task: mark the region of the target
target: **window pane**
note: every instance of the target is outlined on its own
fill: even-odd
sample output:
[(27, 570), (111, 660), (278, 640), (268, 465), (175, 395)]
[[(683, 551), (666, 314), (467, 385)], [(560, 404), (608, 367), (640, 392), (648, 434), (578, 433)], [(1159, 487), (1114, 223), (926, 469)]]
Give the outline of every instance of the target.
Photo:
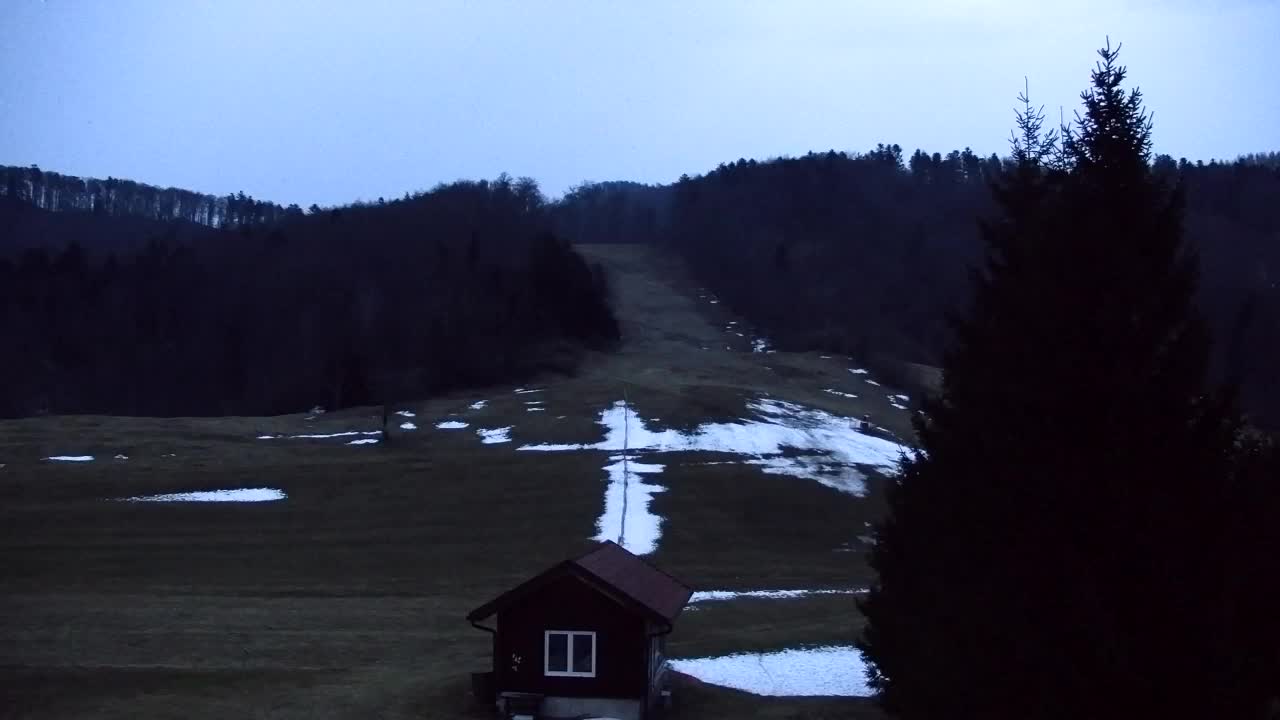
[(554, 633), (547, 636), (547, 663), (546, 672), (564, 672), (568, 670), (568, 635), (563, 633)]
[(594, 671), (592, 659), (593, 659), (593, 643), (594, 639), (592, 635), (584, 634), (575, 634), (573, 644), (573, 672), (590, 673)]

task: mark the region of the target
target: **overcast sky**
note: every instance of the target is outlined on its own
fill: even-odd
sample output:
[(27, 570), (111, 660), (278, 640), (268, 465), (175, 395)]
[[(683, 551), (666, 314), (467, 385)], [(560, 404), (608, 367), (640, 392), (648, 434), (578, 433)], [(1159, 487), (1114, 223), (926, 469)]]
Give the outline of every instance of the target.
[(530, 174), (553, 197), (583, 179), (667, 182), (740, 157), (763, 158), (825, 149), (866, 150), (881, 141), (942, 152), (968, 145), (982, 154), (1005, 153), (1015, 97), (1029, 76), (1032, 97), (1056, 118), (1059, 105), (1072, 112), (1105, 36), (1124, 43), (1123, 60), (1155, 113), (1155, 150), (1193, 159), (1230, 158), (1245, 152), (1280, 149), (1280, 3), (1273, 0), (1162, 1), (896, 0), (811, 2), (560, 0), (510, 2), (191, 0), (0, 0), (0, 161), (87, 176), (115, 176), (221, 194), (238, 191), (285, 203), (324, 205), (400, 194), (454, 179)]

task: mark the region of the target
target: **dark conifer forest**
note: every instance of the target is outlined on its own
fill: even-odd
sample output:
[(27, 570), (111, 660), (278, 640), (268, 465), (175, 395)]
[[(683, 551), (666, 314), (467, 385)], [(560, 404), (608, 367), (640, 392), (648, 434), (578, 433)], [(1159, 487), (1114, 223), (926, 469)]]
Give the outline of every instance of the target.
[[(0, 413), (249, 414), (367, 403), (387, 393), (422, 393), (525, 375), (541, 367), (569, 369), (583, 347), (603, 347), (618, 335), (600, 274), (592, 272), (564, 243), (652, 242), (682, 254), (699, 280), (784, 349), (846, 352), (889, 376), (900, 361), (939, 365), (950, 337), (948, 313), (964, 305), (970, 272), (982, 256), (977, 221), (995, 208), (991, 189), (1013, 168), (1013, 159), (958, 150), (938, 154), (881, 143), (867, 152), (812, 152), (802, 157), (734, 161), (665, 186), (619, 181), (580, 184), (555, 203), (546, 202), (531, 179), (457, 183), (396, 200), (336, 208), (282, 206), (240, 194), (216, 196), (116, 179), (83, 179), (32, 168), (0, 167), (0, 297), (9, 344), (2, 360), (10, 382), (0, 399)], [(1213, 377), (1236, 383), (1251, 420), (1269, 429), (1280, 424), (1280, 286), (1280, 152), (1207, 162), (1152, 155), (1152, 174), (1184, 189), (1187, 238), (1202, 260), (1196, 302), (1210, 322)]]
[[(827, 152), (763, 161), (741, 159), (663, 187), (610, 182), (579, 187), (554, 208), (558, 230), (578, 242), (646, 241), (669, 245), (685, 257), (698, 278), (731, 308), (754, 321), (780, 349), (845, 352), (889, 375), (888, 359), (939, 365), (950, 337), (946, 315), (966, 303), (970, 269), (979, 263), (982, 253), (977, 220), (994, 210), (991, 188), (1012, 166), (1011, 158), (980, 157), (967, 148), (942, 154), (916, 150), (906, 157), (900, 146), (882, 144), (866, 152)], [(1229, 162), (1176, 160), (1158, 153), (1148, 160), (1155, 177), (1184, 186), (1186, 235), (1202, 261), (1197, 303), (1209, 320), (1214, 343), (1213, 376), (1238, 382), (1245, 407), (1256, 422), (1280, 428), (1280, 303), (1280, 152), (1245, 156)]]
[(531, 179), (453, 183), (398, 200), (303, 212), (232, 195), (222, 199), (119, 181), (86, 181), (9, 167), (0, 204), (0, 345), (0, 414), (85, 413), (141, 415), (253, 415), (297, 412), (317, 405), (334, 408), (424, 396), (458, 387), (519, 379), (544, 370), (571, 371), (586, 348), (606, 348), (619, 337), (602, 276), (551, 231), (547, 205)]

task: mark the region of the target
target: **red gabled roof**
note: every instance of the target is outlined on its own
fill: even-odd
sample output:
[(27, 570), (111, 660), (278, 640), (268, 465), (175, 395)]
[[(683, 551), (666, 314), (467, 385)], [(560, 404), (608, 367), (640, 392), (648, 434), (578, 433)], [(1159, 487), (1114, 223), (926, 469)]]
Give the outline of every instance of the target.
[(467, 619), (472, 622), (488, 617), (553, 576), (566, 572), (586, 575), (588, 580), (594, 580), (658, 618), (669, 623), (675, 620), (687, 603), (692, 593), (690, 588), (612, 541), (605, 541), (583, 556), (560, 563), (537, 576), (506, 592), (468, 614)]
[(572, 561), (578, 566), (668, 621), (674, 620), (686, 605), (692, 593), (690, 588), (612, 541), (604, 541), (592, 551)]

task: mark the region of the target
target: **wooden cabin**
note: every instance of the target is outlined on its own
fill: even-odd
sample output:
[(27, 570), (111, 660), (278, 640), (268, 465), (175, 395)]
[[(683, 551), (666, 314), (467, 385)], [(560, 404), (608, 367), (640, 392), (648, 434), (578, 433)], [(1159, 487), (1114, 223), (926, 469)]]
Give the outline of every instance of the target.
[(665, 639), (692, 594), (690, 588), (612, 541), (605, 541), (583, 556), (559, 563), (471, 612), (466, 618), (473, 626), (493, 634), (492, 690), (500, 711), (509, 717), (571, 718), (597, 716), (627, 720), (643, 720), (661, 702), (667, 679)]

